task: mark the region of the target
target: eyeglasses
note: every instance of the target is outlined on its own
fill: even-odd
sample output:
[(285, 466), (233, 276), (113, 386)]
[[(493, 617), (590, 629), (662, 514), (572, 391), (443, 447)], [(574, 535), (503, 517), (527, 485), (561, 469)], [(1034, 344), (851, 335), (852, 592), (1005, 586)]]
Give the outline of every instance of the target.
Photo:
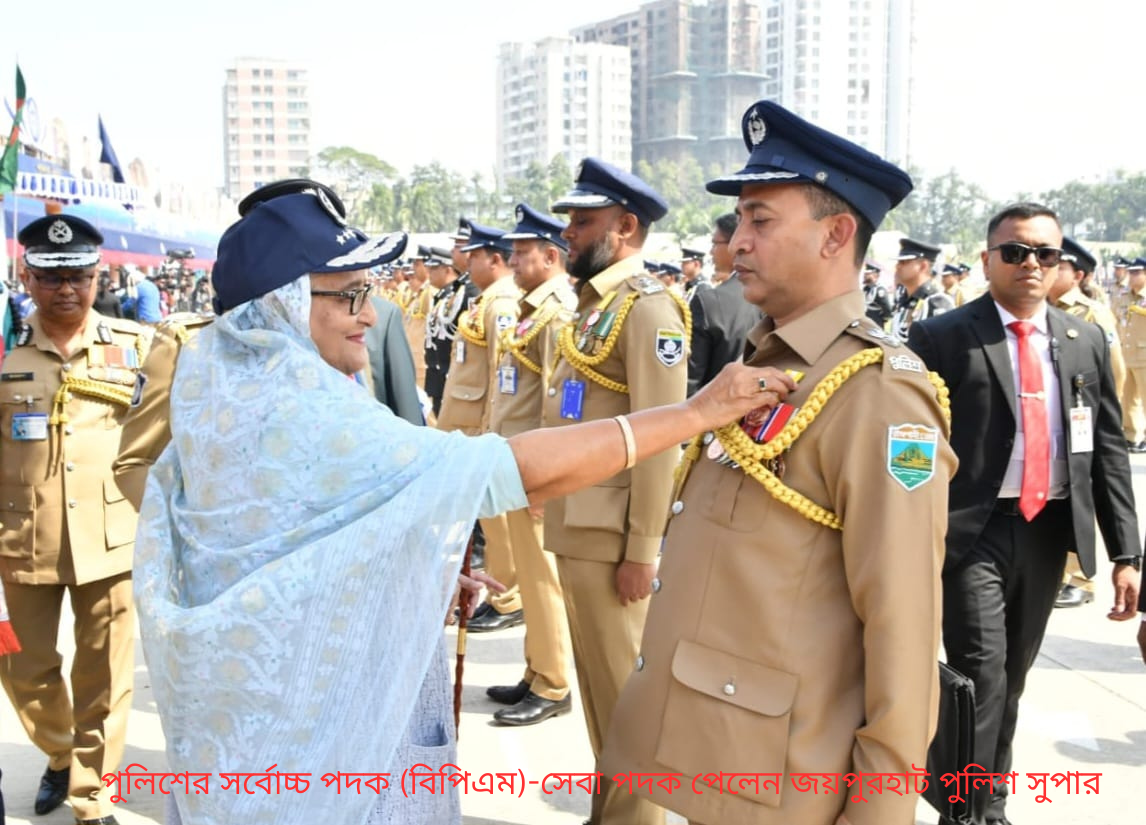
[(309, 293), (313, 296), (319, 296), (349, 299), (349, 311), (351, 315), (356, 315), (360, 313), (365, 303), (366, 298), (371, 292), (374, 287), (370, 284), (358, 289), (337, 291), (328, 291), (324, 290), (320, 291), (313, 290)]
[(75, 292), (81, 292), (89, 289), (94, 278), (94, 274), (82, 275), (75, 275), (64, 277), (58, 275), (33, 273), (33, 277), (40, 286), (48, 290), (59, 290), (66, 282)]
[(1034, 254), (1039, 265), (1043, 267), (1056, 266), (1062, 258), (1063, 253), (1062, 249), (1049, 246), (1034, 247), (1016, 242), (1006, 242), (990, 248), (988, 251), (999, 251), (1002, 262), (1012, 265), (1023, 263), (1030, 254)]

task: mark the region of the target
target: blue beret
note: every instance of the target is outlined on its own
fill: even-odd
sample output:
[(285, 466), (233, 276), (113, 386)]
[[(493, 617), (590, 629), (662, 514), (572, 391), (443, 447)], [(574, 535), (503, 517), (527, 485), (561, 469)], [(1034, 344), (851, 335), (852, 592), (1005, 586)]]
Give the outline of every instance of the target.
[(899, 240), (900, 252), (896, 259), (900, 261), (919, 259), (925, 259), (929, 261), (934, 262), (941, 252), (940, 247), (911, 239), (906, 237)]
[(738, 172), (707, 182), (706, 189), (715, 194), (738, 196), (744, 186), (771, 183), (813, 182), (822, 186), (844, 200), (877, 227), (888, 212), (908, 195), (913, 187), (911, 179), (905, 172), (862, 147), (810, 123), (772, 101), (762, 100), (748, 108), (742, 119), (743, 138), (750, 153), (746, 167)]
[(551, 212), (564, 213), (574, 208), (588, 209), (619, 205), (635, 215), (643, 226), (665, 217), (668, 211), (668, 205), (661, 196), (639, 177), (592, 157), (587, 157), (580, 163), (575, 176), (574, 188), (552, 205)]
[(1070, 263), (1078, 270), (1089, 273), (1094, 272), (1097, 262), (1096, 258), (1072, 238), (1064, 236), (1062, 243), (1063, 253), (1063, 259)]
[(320, 197), (319, 190), (310, 190), (253, 204), (245, 216), (226, 230), (219, 241), (217, 258), (211, 279), (216, 293), (216, 310), (221, 313), (292, 282), (309, 273), (330, 273), (365, 269), (394, 260), (404, 252), (407, 239), (405, 233), (397, 232), (371, 239), (359, 230), (348, 226), (334, 205)]
[(84, 268), (95, 266), (100, 258), (99, 248), (103, 241), (103, 236), (95, 227), (83, 219), (67, 214), (57, 214), (42, 217), (28, 224), (18, 234), (18, 241), (25, 247), (24, 260), (28, 266), (41, 269), (56, 268)]
[(568, 252), (568, 244), (562, 237), (566, 224), (550, 216), (540, 212), (525, 204), (521, 203), (517, 205), (515, 212), (517, 224), (510, 232), (504, 235), (504, 239), (510, 241), (520, 239), (536, 239), (549, 242)]
[(502, 230), (482, 225), (471, 221), (470, 226), (471, 233), (467, 242), (460, 251), (466, 252), (484, 248), (488, 248), (503, 253), (507, 258), (512, 252), (512, 243), (504, 238), (506, 233)]

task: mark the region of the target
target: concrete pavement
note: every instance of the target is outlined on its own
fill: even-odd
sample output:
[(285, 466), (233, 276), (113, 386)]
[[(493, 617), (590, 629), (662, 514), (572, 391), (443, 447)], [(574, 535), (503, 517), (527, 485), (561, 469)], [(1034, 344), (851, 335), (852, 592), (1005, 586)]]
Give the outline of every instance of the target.
[[(1007, 808), (1014, 825), (1103, 825), (1138, 817), (1146, 764), (1146, 671), (1135, 642), (1138, 622), (1112, 623), (1104, 617), (1112, 601), (1109, 564), (1101, 561), (1096, 602), (1080, 608), (1054, 611), (1039, 658), (1029, 678), (1019, 720), (1013, 768), (1020, 773), (1102, 772), (1099, 795), (1068, 795), (1049, 786), (1050, 803), (1035, 803), (1036, 791), (1028, 789), (1023, 779)], [(521, 675), (522, 628), (469, 637), (459, 758), (460, 767), (474, 774), (523, 771), (527, 780), (540, 780), (549, 772), (591, 772), (592, 761), (579, 704), (575, 702), (573, 712), (533, 727), (505, 728), (493, 725), (489, 716), (499, 707), (484, 697), (487, 685), (515, 683)], [(27, 740), (9, 703), (0, 699), (0, 763), (9, 824), (68, 825), (74, 821), (67, 805), (45, 817), (34, 816), (31, 804), (46, 760)], [(503, 794), (468, 794), (461, 800), (466, 825), (579, 825), (587, 815), (590, 803), (582, 792), (544, 794), (539, 786), (530, 786), (521, 799)], [(137, 648), (135, 692), (124, 765), (138, 762), (153, 771), (166, 771), (162, 736), (141, 653)], [(116, 812), (121, 825), (139, 825), (162, 822), (161, 799), (136, 790)], [(1137, 501), (1146, 501), (1146, 456), (1132, 456)], [(922, 802), (917, 810), (918, 825), (933, 825), (938, 817)], [(60, 650), (70, 651), (70, 620), (65, 616)], [(670, 824), (685, 820), (670, 815)]]

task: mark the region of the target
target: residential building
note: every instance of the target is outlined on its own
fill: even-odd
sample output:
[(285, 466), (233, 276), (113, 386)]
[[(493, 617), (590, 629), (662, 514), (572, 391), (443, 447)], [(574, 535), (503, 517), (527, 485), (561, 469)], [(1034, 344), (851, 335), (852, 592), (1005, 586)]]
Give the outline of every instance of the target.
[(227, 195), (236, 200), (263, 184), (279, 179), (304, 176), (309, 169), (311, 149), (311, 122), (307, 69), (302, 65), (284, 60), (257, 58), (239, 58), (226, 72), (226, 81), (223, 88), (224, 128), (224, 185)]

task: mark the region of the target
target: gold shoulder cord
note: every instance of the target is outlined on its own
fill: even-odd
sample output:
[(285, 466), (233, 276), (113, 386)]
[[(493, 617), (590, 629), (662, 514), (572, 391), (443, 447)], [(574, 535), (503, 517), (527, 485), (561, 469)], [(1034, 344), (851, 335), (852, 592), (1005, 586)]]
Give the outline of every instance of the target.
[(508, 329), (503, 332), (500, 341), (500, 351), (508, 352), (522, 364), (534, 373), (541, 374), (541, 366), (535, 363), (525, 354), (524, 349), (543, 332), (547, 324), (557, 315), (561, 308), (559, 304), (537, 316), (531, 328), (520, 338), (515, 335), (515, 328)]
[[(727, 454), (748, 475), (763, 485), (772, 497), (795, 510), (807, 519), (835, 530), (843, 530), (843, 524), (838, 516), (784, 484), (765, 464), (788, 450), (820, 413), (831, 397), (846, 381), (865, 367), (880, 363), (884, 356), (883, 348), (876, 347), (863, 350), (840, 363), (817, 384), (800, 410), (773, 439), (764, 444), (758, 444), (742, 430), (737, 422), (721, 427), (715, 434)], [(677, 469), (676, 498), (682, 489), (692, 466), (700, 457), (703, 436), (697, 436), (689, 445)], [(936, 391), (937, 399), (949, 428), (950, 420), (949, 391), (939, 374), (929, 371), (926, 375)]]
[[(558, 346), (559, 356), (565, 358), (575, 370), (606, 389), (623, 394), (628, 394), (629, 389), (628, 385), (608, 378), (593, 369), (605, 361), (611, 353), (620, 335), (625, 319), (641, 293), (633, 292), (625, 298), (620, 307), (612, 327), (599, 352), (592, 356), (585, 355), (574, 344), (574, 330), (577, 322), (570, 322), (563, 327), (558, 336)], [(691, 340), (692, 322), (690, 310), (684, 300), (674, 292), (666, 291), (681, 309), (685, 327), (684, 335), (685, 347)]]
[[(489, 295), (487, 293), (480, 296), (474, 309), (462, 315), (459, 319), (457, 326), (458, 333), (462, 335), (465, 340), (471, 344), (484, 348), (489, 347), (485, 338), (484, 321), (485, 308)], [(471, 327), (469, 320), (471, 313), (476, 319), (476, 323)]]

